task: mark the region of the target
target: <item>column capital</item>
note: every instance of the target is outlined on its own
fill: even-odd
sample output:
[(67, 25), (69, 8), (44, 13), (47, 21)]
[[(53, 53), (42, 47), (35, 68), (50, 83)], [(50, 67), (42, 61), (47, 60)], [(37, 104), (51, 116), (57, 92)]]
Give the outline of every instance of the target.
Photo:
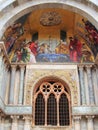
[(23, 64), (24, 65), (20, 64), (19, 67), (21, 68), (25, 68), (25, 65)]
[(79, 68), (83, 68), (86, 67), (82, 64), (78, 65)]
[(90, 67), (91, 69), (93, 65), (89, 64), (91, 65), (85, 65), (85, 67), (90, 69)]
[(72, 117), (74, 118), (73, 119), (76, 121), (80, 121), (81, 117), (80, 115), (76, 115)]
[(3, 117), (4, 119), (5, 115), (1, 110), (0, 112), (0, 117), (2, 118)]
[(20, 117), (17, 115), (11, 115), (10, 117), (13, 119), (18, 119)]
[(24, 114), (23, 119), (30, 121), (32, 120), (32, 116), (30, 115), (25, 115)]
[(12, 115), (10, 116), (13, 121), (13, 122), (17, 122), (17, 121), (19, 118), (20, 117), (16, 115)]
[(11, 67), (14, 71), (16, 69), (17, 65), (11, 65)]
[(86, 118), (90, 120), (94, 118), (96, 116), (92, 115), (86, 115)]

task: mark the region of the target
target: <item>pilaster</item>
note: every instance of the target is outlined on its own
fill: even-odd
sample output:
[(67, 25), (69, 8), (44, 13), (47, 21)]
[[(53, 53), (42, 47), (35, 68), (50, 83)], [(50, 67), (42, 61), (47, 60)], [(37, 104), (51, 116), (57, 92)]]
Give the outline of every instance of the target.
[(2, 68), (3, 56), (3, 52), (1, 48), (0, 49), (0, 97), (2, 93), (1, 94), (2, 90), (2, 75), (3, 77)]
[(94, 130), (94, 126), (93, 121), (94, 116), (90, 115), (91, 116), (86, 116), (87, 120), (87, 130)]
[(15, 77), (16, 69), (16, 65), (12, 65), (11, 67), (12, 67), (11, 75), (11, 79), (10, 90), (9, 100), (9, 104), (14, 104), (14, 93), (15, 81)]
[(74, 129), (76, 130), (80, 130), (80, 124), (81, 116), (73, 116), (74, 124)]
[(25, 119), (24, 130), (30, 130), (31, 128), (31, 123), (32, 117), (29, 115), (25, 116), (22, 118)]
[(89, 94), (89, 98), (90, 104), (88, 105), (94, 105), (95, 103), (94, 94), (94, 90), (92, 82), (92, 78), (91, 69), (92, 65), (86, 65), (87, 72), (88, 84)]
[(11, 130), (18, 130), (18, 122), (19, 116), (12, 115), (12, 117), (11, 115), (12, 121)]
[(3, 113), (1, 111), (0, 116), (0, 130), (4, 130), (4, 125), (5, 117)]
[(84, 105), (86, 104), (86, 95), (85, 91), (86, 91), (85, 87), (84, 78), (84, 66), (82, 64), (80, 67), (79, 65), (80, 78), (80, 89), (81, 87), (80, 92), (80, 94), (81, 98), (80, 96), (81, 100), (81, 104)]
[(24, 83), (24, 74), (25, 66), (23, 65), (18, 66), (20, 67), (20, 81), (19, 92), (19, 96), (18, 103), (21, 104), (23, 103), (23, 94), (24, 88), (23, 90), (24, 85), (23, 87)]
[(96, 71), (97, 73), (96, 68), (97, 70), (96, 66), (93, 66), (92, 73), (92, 78), (93, 82), (94, 92), (95, 104), (98, 105), (98, 86), (97, 88), (98, 84), (98, 82), (97, 84), (98, 80), (97, 78), (97, 74)]
[(1, 81), (2, 87), (2, 99), (5, 100), (5, 94), (7, 83), (8, 79), (7, 81), (7, 70), (8, 72), (7, 68), (8, 70), (7, 66), (7, 62), (4, 56), (3, 62), (2, 66), (3, 64), (2, 69), (2, 74), (3, 72), (2, 79), (2, 83)]

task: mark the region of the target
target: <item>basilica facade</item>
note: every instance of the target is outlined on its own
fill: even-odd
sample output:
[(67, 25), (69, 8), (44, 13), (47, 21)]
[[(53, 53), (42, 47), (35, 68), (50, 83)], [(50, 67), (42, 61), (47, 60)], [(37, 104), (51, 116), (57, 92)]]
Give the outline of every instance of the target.
[(98, 130), (98, 2), (90, 0), (46, 0), (0, 0), (0, 130)]

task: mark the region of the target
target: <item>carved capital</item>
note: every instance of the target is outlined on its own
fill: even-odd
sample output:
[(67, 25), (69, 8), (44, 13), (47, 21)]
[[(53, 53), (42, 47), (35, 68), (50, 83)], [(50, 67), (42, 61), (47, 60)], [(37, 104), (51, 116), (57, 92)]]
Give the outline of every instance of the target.
[(18, 121), (17, 120), (19, 119), (19, 116), (13, 115), (10, 116), (14, 123)]
[(84, 66), (88, 69), (91, 69), (93, 65), (89, 64), (90, 65), (86, 65)]
[(12, 72), (13, 71), (15, 71), (17, 67), (17, 65), (11, 65)]
[(79, 122), (81, 118), (81, 116), (77, 115), (78, 116), (73, 116), (73, 119), (77, 122)]
[(95, 116), (91, 115), (87, 115), (86, 117), (88, 120), (92, 120)]
[(24, 64), (22, 65), (23, 64), (19, 65), (19, 67), (22, 71), (23, 70), (25, 69), (25, 65)]
[(83, 71), (84, 69), (84, 65), (79, 65), (78, 69), (79, 67), (79, 71)]
[(24, 115), (23, 118), (25, 121), (31, 121), (32, 120), (32, 116), (30, 115)]

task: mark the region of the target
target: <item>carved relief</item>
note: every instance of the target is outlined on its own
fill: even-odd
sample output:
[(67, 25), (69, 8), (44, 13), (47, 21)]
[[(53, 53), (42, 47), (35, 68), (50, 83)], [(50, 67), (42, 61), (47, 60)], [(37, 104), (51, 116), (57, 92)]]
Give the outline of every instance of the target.
[(61, 17), (57, 12), (51, 11), (53, 12), (47, 12), (42, 15), (40, 19), (40, 24), (44, 26), (48, 26), (59, 25), (61, 22)]
[(79, 100), (78, 98), (79, 94), (78, 92), (77, 81), (76, 70), (46, 70), (48, 69), (44, 70), (39, 69), (35, 70), (29, 69), (26, 77), (27, 82), (26, 83), (26, 93), (25, 97), (26, 97), (25, 101), (26, 99), (25, 103), (27, 104), (31, 104), (32, 102), (32, 98), (33, 90), (37, 83), (42, 79), (46, 77), (52, 77), (50, 76), (60, 79), (65, 82), (68, 86), (71, 92), (71, 95), (72, 105), (77, 105)]

